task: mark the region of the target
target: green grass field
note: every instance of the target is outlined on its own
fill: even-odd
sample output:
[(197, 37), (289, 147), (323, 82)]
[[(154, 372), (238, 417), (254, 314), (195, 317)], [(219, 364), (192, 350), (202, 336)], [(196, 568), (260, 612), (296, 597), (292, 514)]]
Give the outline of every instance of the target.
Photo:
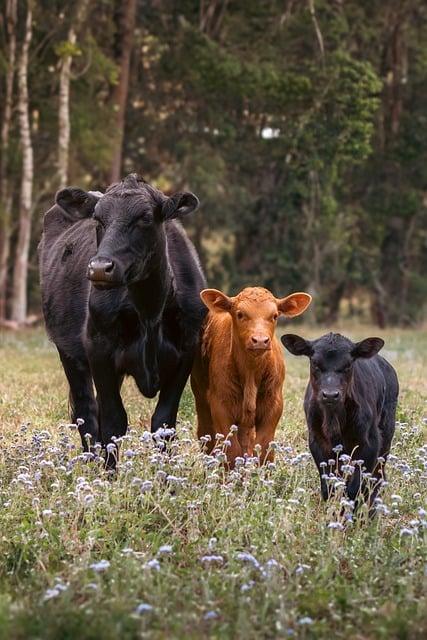
[[(284, 413), (277, 435), (276, 464), (260, 469), (254, 462), (225, 475), (219, 462), (203, 454), (194, 438), (194, 406), (189, 388), (182, 399), (178, 438), (165, 455), (157, 451), (145, 432), (153, 403), (140, 397), (132, 381), (126, 381), (124, 392), (131, 428), (123, 444), (119, 478), (109, 482), (100, 465), (82, 460), (78, 434), (68, 424), (67, 389), (57, 356), (41, 330), (20, 334), (3, 334), (0, 338), (0, 639), (17, 640), (31, 638), (49, 639), (206, 638), (345, 638), (349, 640), (427, 638), (426, 482), (427, 478), (426, 412), (426, 331), (385, 331), (385, 354), (398, 370), (401, 386), (398, 423), (379, 515), (368, 523), (363, 508), (351, 526), (342, 527), (339, 496), (326, 505), (320, 501), (318, 475), (307, 449), (302, 399), (308, 372), (307, 360), (288, 357)], [(354, 339), (372, 335), (372, 329), (360, 327), (349, 332)], [(304, 335), (320, 335), (319, 331), (300, 329)]]

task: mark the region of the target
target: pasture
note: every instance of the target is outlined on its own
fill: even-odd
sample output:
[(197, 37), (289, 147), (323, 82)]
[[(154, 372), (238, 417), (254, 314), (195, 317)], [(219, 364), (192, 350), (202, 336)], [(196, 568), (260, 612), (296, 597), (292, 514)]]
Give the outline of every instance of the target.
[[(426, 422), (426, 332), (394, 330), (379, 333), (386, 339), (384, 354), (398, 370), (401, 387), (397, 430), (388, 467), (388, 485), (383, 489), (376, 519), (367, 523), (364, 509), (345, 527), (339, 496), (326, 505), (320, 499), (318, 475), (307, 448), (302, 399), (308, 372), (308, 360), (286, 355), (285, 410), (277, 432), (276, 463), (260, 469), (254, 460), (226, 475), (221, 468), (221, 454), (216, 459), (201, 452), (195, 438), (194, 402), (188, 385), (182, 400), (177, 439), (165, 454), (156, 449), (146, 429), (154, 401), (143, 400), (131, 380), (125, 382), (124, 399), (132, 426), (122, 444), (118, 479), (110, 481), (99, 463), (87, 463), (81, 454), (79, 434), (68, 423), (67, 388), (57, 355), (41, 329), (22, 333), (4, 333), (0, 339), (0, 638), (18, 640), (26, 638), (128, 639), (275, 638), (417, 639), (427, 635), (426, 568), (426, 491), (427, 467)], [(345, 331), (354, 339), (379, 334), (377, 329), (359, 326)], [(286, 330), (307, 335), (321, 335), (321, 329), (302, 329), (288, 322)]]

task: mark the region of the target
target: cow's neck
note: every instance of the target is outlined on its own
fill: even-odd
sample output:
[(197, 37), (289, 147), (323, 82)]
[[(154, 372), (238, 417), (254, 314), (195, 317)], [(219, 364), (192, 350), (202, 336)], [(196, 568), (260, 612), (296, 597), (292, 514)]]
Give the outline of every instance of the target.
[(168, 261), (166, 242), (166, 237), (164, 241), (152, 254), (145, 266), (146, 277), (142, 280), (133, 284), (128, 287), (129, 294), (142, 323), (145, 324), (157, 324), (161, 321), (162, 314), (173, 286), (173, 279), (171, 270)]

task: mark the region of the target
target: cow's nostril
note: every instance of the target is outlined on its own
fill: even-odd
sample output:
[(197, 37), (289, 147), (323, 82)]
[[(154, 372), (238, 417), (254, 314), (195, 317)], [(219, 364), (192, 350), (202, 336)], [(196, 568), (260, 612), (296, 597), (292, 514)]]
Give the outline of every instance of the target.
[(256, 336), (252, 336), (251, 339), (251, 340), (254, 345), (258, 344), (258, 338)]
[(339, 391), (327, 391), (323, 390), (322, 393), (322, 398), (325, 400), (338, 400), (340, 393), (339, 395)]
[(113, 271), (114, 267), (114, 263), (111, 261), (106, 261), (104, 267), (104, 269), (106, 273), (110, 273)]

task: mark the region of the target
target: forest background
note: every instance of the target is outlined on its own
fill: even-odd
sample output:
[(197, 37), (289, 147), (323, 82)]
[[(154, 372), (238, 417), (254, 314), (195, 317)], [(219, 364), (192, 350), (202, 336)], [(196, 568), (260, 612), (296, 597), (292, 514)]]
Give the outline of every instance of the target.
[(305, 289), (315, 296), (313, 319), (328, 324), (348, 316), (380, 325), (413, 325), (426, 319), (427, 282), (427, 4), (422, 0), (151, 0), (2, 0), (0, 4), (0, 88), (1, 146), (0, 169), (0, 322), (13, 327), (40, 314), (37, 250), (44, 212), (52, 205), (57, 188), (70, 184), (102, 190), (128, 173), (135, 171), (167, 193), (186, 188), (198, 194), (202, 207), (185, 225), (200, 255), (210, 285), (232, 292), (247, 284), (263, 284), (279, 295)]

